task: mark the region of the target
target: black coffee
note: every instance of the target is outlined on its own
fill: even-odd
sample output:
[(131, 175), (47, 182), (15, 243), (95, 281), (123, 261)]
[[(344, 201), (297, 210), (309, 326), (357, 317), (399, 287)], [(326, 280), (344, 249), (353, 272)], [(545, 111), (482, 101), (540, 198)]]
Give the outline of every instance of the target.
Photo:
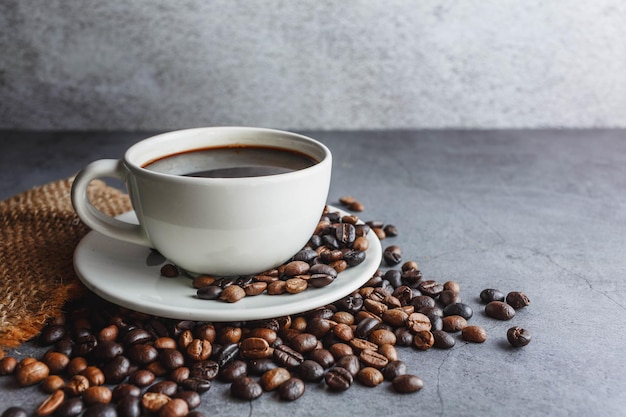
[(317, 161), (302, 153), (273, 147), (247, 146), (239, 145), (201, 149), (172, 155), (150, 162), (142, 167), (149, 170), (161, 173), (186, 176), (214, 178), (233, 178), (275, 175), (300, 170), (314, 165)]

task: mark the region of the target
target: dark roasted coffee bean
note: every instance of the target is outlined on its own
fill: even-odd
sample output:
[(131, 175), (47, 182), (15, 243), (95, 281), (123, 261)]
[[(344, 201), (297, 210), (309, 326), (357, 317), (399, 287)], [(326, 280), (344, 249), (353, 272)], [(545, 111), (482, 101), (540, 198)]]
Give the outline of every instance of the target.
[(527, 330), (517, 326), (515, 326), (508, 329), (507, 334), (507, 339), (513, 347), (521, 347), (525, 346), (529, 344), (531, 340), (531, 335)]
[(159, 353), (159, 359), (161, 364), (167, 369), (172, 370), (184, 365), (185, 361), (184, 355), (176, 349), (172, 349), (168, 348), (166, 349), (162, 349)]
[(451, 290), (446, 290), (444, 289), (440, 294), (438, 299), (441, 304), (445, 306), (455, 303), (459, 303), (461, 302), (461, 298), (459, 294)]
[(353, 376), (349, 371), (344, 368), (338, 366), (328, 370), (325, 375), (324, 379), (326, 384), (331, 390), (336, 391), (344, 391), (350, 388), (354, 380)]
[(160, 272), (161, 275), (167, 278), (173, 278), (177, 277), (181, 274), (180, 273), (178, 269), (175, 265), (168, 263), (161, 267)]
[(324, 369), (328, 369), (335, 364), (335, 360), (332, 354), (329, 350), (325, 349), (316, 349), (308, 353), (308, 358), (316, 362), (321, 365)]
[(72, 355), (74, 344), (71, 339), (67, 338), (64, 338), (59, 341), (54, 345), (53, 349), (57, 352), (62, 353), (68, 356), (72, 356)]
[(171, 400), (168, 396), (160, 393), (147, 392), (142, 395), (141, 400), (142, 406), (145, 411), (149, 413), (158, 413), (161, 408), (168, 402)]
[(184, 399), (178, 398), (173, 398), (168, 402), (160, 409), (158, 413), (159, 417), (186, 417), (189, 412), (189, 407), (187, 403)]
[(1, 417), (28, 417), (28, 413), (23, 408), (14, 406), (15, 407), (10, 407), (5, 410), (2, 414)]
[(433, 298), (426, 295), (420, 295), (413, 297), (410, 304), (414, 306), (416, 311), (419, 311), (420, 309), (429, 307), (432, 308), (436, 306), (436, 302)]
[(385, 356), (378, 352), (370, 349), (365, 349), (359, 354), (359, 358), (362, 363), (366, 366), (373, 367), (377, 369), (383, 369), (387, 365), (389, 361)]
[(135, 397), (139, 397), (141, 394), (141, 389), (138, 387), (127, 383), (123, 383), (125, 384), (120, 384), (115, 387), (112, 391), (112, 402), (119, 402), (123, 398), (128, 396)]
[(183, 400), (187, 403), (188, 407), (190, 410), (198, 407), (201, 403), (201, 398), (198, 392), (194, 391), (180, 391), (175, 394), (173, 398), (179, 398)]
[(91, 386), (82, 393), (83, 400), (87, 404), (91, 404), (102, 403), (107, 404), (111, 402), (112, 398), (112, 391), (108, 387), (104, 386)]
[(96, 404), (89, 406), (84, 413), (82, 417), (117, 417), (117, 412), (115, 408), (112, 404), (100, 403), (96, 403)]
[(158, 359), (159, 354), (157, 350), (154, 346), (147, 344), (135, 344), (128, 349), (126, 353), (127, 357), (134, 363), (140, 365), (144, 365), (153, 362)]
[(279, 365), (271, 359), (258, 359), (254, 360), (248, 360), (247, 365), (248, 373), (255, 375), (261, 375), (271, 369), (278, 367)]
[(498, 301), (492, 301), (485, 306), (485, 312), (489, 317), (500, 320), (511, 320), (515, 315), (515, 309), (508, 304)]
[(350, 372), (351, 376), (356, 376), (361, 367), (361, 364), (358, 357), (353, 354), (348, 354), (338, 359), (336, 363), (336, 367), (340, 367), (345, 369)]
[(190, 370), (187, 366), (183, 366), (178, 368), (177, 368), (169, 373), (168, 379), (173, 381), (179, 384), (190, 377)]
[(125, 356), (119, 355), (114, 358), (110, 361), (105, 364), (102, 368), (105, 378), (107, 384), (116, 384), (121, 382), (128, 376), (130, 372), (131, 366), (130, 362)]
[(116, 407), (117, 411), (119, 417), (141, 417), (141, 399), (137, 396), (127, 396), (119, 400)]
[(367, 256), (365, 251), (356, 250), (353, 250), (346, 252), (343, 257), (343, 258), (347, 263), (349, 266), (353, 267), (359, 265), (365, 261)]
[(291, 340), (290, 345), (294, 349), (298, 352), (303, 353), (309, 352), (313, 350), (317, 347), (318, 340), (315, 336), (309, 333), (302, 333), (297, 335)]
[(301, 379), (293, 377), (282, 383), (278, 388), (278, 393), (280, 398), (286, 401), (295, 401), (303, 395), (305, 391), (305, 383)]
[(240, 349), (238, 343), (229, 343), (223, 345), (217, 349), (214, 350), (214, 355), (213, 359), (217, 362), (220, 367), (232, 361), (239, 355)]
[(506, 303), (510, 305), (515, 309), (519, 309), (528, 306), (530, 302), (529, 298), (522, 292), (509, 292), (506, 297)]
[(210, 285), (204, 287), (198, 288), (196, 294), (198, 298), (203, 299), (210, 300), (214, 300), (219, 299), (222, 293), (223, 288), (217, 285)]
[(350, 247), (356, 238), (356, 230), (354, 225), (349, 223), (340, 223), (335, 229), (335, 237), (339, 243), (345, 247)]
[(152, 392), (164, 394), (168, 396), (168, 397), (172, 397), (178, 390), (178, 386), (174, 381), (163, 380), (165, 381), (160, 381), (150, 386), (147, 390), (147, 392)]
[(102, 341), (95, 347), (93, 352), (94, 356), (98, 359), (108, 360), (120, 355), (124, 352), (123, 346), (113, 341)]
[(248, 337), (241, 342), (240, 349), (240, 353), (243, 358), (248, 359), (257, 359), (268, 358), (273, 355), (273, 350), (270, 346), (267, 340), (263, 339), (259, 337)]
[(462, 331), (462, 338), (466, 341), (476, 343), (484, 343), (487, 339), (487, 334), (484, 328), (477, 326), (466, 326)]
[(318, 256), (316, 251), (312, 249), (308, 248), (305, 248), (300, 251), (294, 255), (293, 260), (302, 261), (309, 263), (310, 262)]
[(395, 288), (402, 286), (402, 274), (399, 270), (393, 269), (389, 269), (384, 275), (384, 279), (388, 281)]
[(128, 382), (139, 387), (145, 387), (152, 384), (155, 381), (156, 377), (154, 373), (148, 370), (144, 369), (140, 369), (130, 375)]
[(218, 376), (222, 380), (227, 382), (231, 382), (235, 379), (241, 376), (247, 376), (248, 368), (247, 363), (241, 360), (235, 360), (221, 367)]
[(207, 379), (195, 377), (190, 377), (182, 382), (181, 386), (186, 390), (195, 391), (199, 393), (203, 393), (207, 391), (211, 388), (211, 381)]
[[(75, 417), (80, 415), (83, 411), (85, 407), (83, 402), (80, 397), (71, 397), (66, 399), (59, 407), (56, 411), (55, 415), (59, 417)], [(120, 415), (120, 417), (137, 417), (139, 416), (128, 416)]]
[(363, 298), (358, 294), (352, 294), (345, 297), (336, 302), (340, 309), (350, 312), (356, 313), (362, 308), (363, 304)]
[(433, 331), (432, 332), (434, 340), (433, 346), (442, 349), (448, 349), (452, 348), (455, 344), (455, 340), (453, 336), (446, 332), (441, 330)]
[(284, 345), (280, 345), (275, 348), (273, 352), (273, 357), (276, 362), (281, 366), (288, 368), (292, 368), (297, 366), (302, 363), (304, 359), (303, 355), (292, 348), (288, 346)]
[(154, 340), (154, 336), (146, 330), (142, 329), (134, 329), (126, 334), (124, 337), (124, 343), (127, 345), (131, 345), (139, 343), (146, 343)]
[(263, 392), (261, 385), (252, 379), (248, 377), (239, 377), (232, 382), (230, 389), (231, 394), (236, 397), (246, 400), (253, 400), (261, 396)]
[(397, 361), (392, 361), (388, 363), (382, 371), (385, 380), (391, 381), (396, 377), (407, 373), (407, 369), (406, 365), (403, 361), (395, 360)]
[(54, 344), (58, 342), (64, 338), (66, 334), (66, 327), (62, 325), (49, 325), (45, 326), (39, 335), (37, 339), (38, 343), (42, 346), (49, 346)]
[(422, 282), (423, 277), (421, 271), (417, 269), (410, 269), (402, 272), (402, 282), (406, 285), (415, 288)]
[(384, 249), (383, 254), (383, 259), (387, 266), (394, 266), (398, 264), (402, 261), (402, 252), (400, 248), (396, 245), (392, 245)]
[(206, 360), (193, 363), (190, 367), (190, 376), (192, 377), (204, 379), (211, 380), (215, 379), (219, 373), (219, 367), (218, 363), (212, 360)]
[(410, 329), (414, 333), (425, 330), (431, 330), (432, 327), (430, 319), (425, 314), (419, 313), (411, 313), (407, 318), (406, 323), (406, 327)]
[(496, 289), (485, 289), (481, 291), (480, 296), (480, 300), (484, 303), (486, 304), (492, 301), (504, 301), (505, 299), (505, 294), (500, 291)]
[(317, 362), (311, 359), (307, 359), (300, 364), (296, 369), (295, 367), (295, 371), (304, 381), (311, 382), (318, 382), (323, 378), (324, 374), (324, 367)]
[(468, 320), (473, 316), (473, 312), (472, 308), (468, 305), (463, 303), (454, 303), (446, 306), (443, 311), (443, 315), (446, 316), (457, 315), (462, 317), (467, 320)]
[(438, 297), (443, 290), (443, 285), (434, 280), (427, 280), (420, 282), (420, 283), (416, 288), (423, 294), (434, 298)]
[(387, 225), (385, 225), (383, 229), (387, 237), (394, 237), (398, 236), (398, 231), (396, 227), (396, 226), (389, 224)]
[(65, 354), (53, 351), (47, 351), (43, 356), (41, 360), (43, 362), (47, 365), (51, 374), (58, 374), (64, 371), (70, 362), (70, 358)]
[(400, 327), (402, 328), (395, 328), (394, 332), (396, 336), (396, 344), (399, 346), (410, 346), (413, 342), (413, 333), (411, 333), (409, 329), (405, 327)]
[(423, 388), (423, 382), (418, 376), (407, 374), (397, 376), (397, 377), (392, 380), (392, 385), (395, 391), (399, 393), (411, 393), (419, 391)]
[(373, 330), (380, 324), (380, 320), (373, 318), (367, 318), (360, 321), (357, 326), (354, 332), (354, 336), (359, 337), (357, 338), (367, 339)]

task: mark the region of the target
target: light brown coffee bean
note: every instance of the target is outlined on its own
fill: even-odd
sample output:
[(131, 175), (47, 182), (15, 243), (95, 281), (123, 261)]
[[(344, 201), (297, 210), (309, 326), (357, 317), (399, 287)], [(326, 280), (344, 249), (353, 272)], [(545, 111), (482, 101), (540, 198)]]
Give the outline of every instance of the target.
[(378, 345), (368, 340), (359, 338), (355, 338), (351, 340), (350, 339), (349, 343), (352, 348), (357, 352), (360, 352), (364, 350), (370, 350), (375, 351), (378, 349)]
[(278, 295), (286, 293), (285, 284), (285, 282), (281, 280), (276, 280), (278, 281), (273, 281), (269, 283), (268, 282), (267, 290), (267, 294), (272, 295)]
[(42, 357), (41, 361), (45, 363), (48, 367), (51, 374), (58, 374), (64, 371), (68, 365), (70, 361), (70, 357), (63, 353), (52, 351), (47, 351)]
[(52, 393), (56, 391), (65, 387), (65, 380), (61, 376), (57, 375), (50, 375), (44, 379), (41, 383), (41, 387), (44, 392), (48, 393)]
[(383, 369), (387, 365), (389, 361), (385, 356), (381, 354), (376, 351), (365, 349), (359, 354), (359, 358), (362, 363), (366, 366), (373, 367), (377, 369)]
[(38, 407), (35, 412), (36, 417), (44, 417), (49, 416), (55, 412), (61, 405), (64, 402), (65, 396), (64, 392), (62, 390), (58, 389), (48, 396)]
[(421, 330), (423, 331), (416, 332), (413, 337), (413, 346), (419, 350), (427, 350), (431, 348), (434, 344), (435, 340), (433, 334), (428, 330)]
[(369, 340), (379, 346), (387, 344), (390, 345), (396, 345), (396, 335), (392, 331), (385, 329), (377, 329), (370, 332)]
[(141, 403), (144, 409), (150, 413), (156, 413), (166, 404), (172, 399), (166, 395), (161, 393), (151, 392), (147, 392), (142, 395)]
[(372, 367), (366, 366), (368, 367), (364, 367), (358, 372), (356, 377), (359, 382), (366, 386), (373, 387), (377, 386), (384, 381), (384, 377), (382, 373), (379, 369)]
[(15, 372), (16, 382), (22, 387), (34, 385), (39, 383), (45, 379), (49, 374), (49, 367), (44, 363), (38, 360), (28, 361), (19, 364)]
[(153, 345), (156, 349), (160, 350), (167, 349), (176, 349), (178, 346), (176, 340), (170, 337), (160, 337), (155, 340), (154, 339)]
[(85, 376), (81, 375), (73, 375), (69, 380), (66, 385), (66, 390), (73, 396), (77, 396), (83, 393), (89, 386), (89, 381)]
[(78, 356), (71, 359), (66, 369), (67, 373), (71, 376), (80, 374), (82, 372), (89, 366), (87, 360), (83, 357)]
[(240, 354), (243, 358), (248, 359), (258, 359), (269, 358), (273, 356), (273, 350), (265, 339), (258, 337), (252, 337), (244, 339), (241, 343), (240, 348)]
[(447, 316), (442, 318), (442, 322), (443, 326), (442, 329), (447, 332), (457, 332), (463, 330), (467, 325), (467, 321), (464, 317), (457, 315)]
[(246, 294), (246, 296), (254, 296), (259, 295), (266, 291), (268, 283), (257, 281), (246, 285), (243, 288)]
[(194, 338), (193, 334), (191, 330), (187, 329), (187, 330), (183, 331), (178, 338), (178, 346), (182, 349), (186, 349), (188, 345), (192, 342)]
[(332, 329), (332, 333), (340, 340), (345, 342), (349, 342), (350, 340), (354, 339), (354, 332), (351, 326), (343, 323), (337, 323)]
[(204, 287), (210, 286), (214, 284), (216, 280), (216, 278), (212, 276), (208, 275), (197, 275), (192, 281), (192, 286), (197, 289)]
[(183, 399), (179, 398), (175, 398), (162, 406), (159, 411), (159, 417), (184, 417), (188, 415), (189, 411), (189, 406), (187, 402)]
[(500, 320), (508, 320), (512, 319), (515, 315), (515, 309), (508, 304), (504, 302), (498, 301), (490, 301), (485, 307), (485, 312), (489, 317)]
[(300, 333), (293, 338), (290, 342), (291, 347), (295, 350), (300, 353), (304, 353), (309, 352), (317, 348), (318, 340), (315, 336), (309, 333)]
[(80, 373), (88, 379), (90, 386), (94, 386), (101, 385), (105, 383), (105, 376), (103, 372), (98, 368), (94, 366), (89, 366)]
[(278, 367), (273, 369), (269, 370), (262, 375), (259, 381), (260, 384), (265, 391), (272, 391), (276, 389), (283, 383), (291, 378), (290, 372), (286, 368)]
[(335, 360), (337, 360), (342, 357), (345, 356), (354, 354), (354, 352), (353, 348), (349, 345), (345, 343), (335, 343), (328, 348), (329, 352), (331, 353)]
[(102, 403), (107, 404), (111, 402), (112, 398), (112, 391), (108, 387), (104, 386), (91, 386), (82, 393), (82, 397), (86, 404), (91, 404)]
[(230, 303), (234, 303), (243, 299), (246, 295), (245, 290), (241, 286), (233, 284), (225, 288), (222, 292), (220, 296), (220, 300)]
[(379, 346), (378, 351), (380, 353), (386, 357), (389, 361), (394, 361), (398, 360), (398, 354), (397, 350), (394, 345), (388, 344), (384, 344)]
[(424, 314), (416, 312), (410, 315), (407, 319), (406, 325), (412, 332), (417, 333), (421, 331), (427, 330), (431, 330), (431, 323), (429, 318)]
[(119, 328), (115, 325), (113, 324), (108, 326), (101, 329), (98, 333), (97, 340), (100, 342), (112, 342), (116, 340), (119, 335)]
[(459, 294), (460, 292), (460, 285), (455, 281), (451, 281), (446, 281), (443, 285), (443, 289), (446, 290), (451, 291), (456, 294)]
[(411, 393), (419, 391), (423, 388), (423, 381), (418, 377), (414, 375), (408, 374), (396, 376), (392, 381), (392, 385), (395, 391), (399, 393)]
[(356, 237), (352, 245), (352, 249), (359, 251), (367, 251), (369, 248), (369, 242), (366, 236), (358, 236), (360, 237)]
[(207, 360), (210, 356), (212, 352), (212, 345), (209, 341), (202, 339), (193, 339), (186, 349), (187, 356), (191, 359), (195, 361), (200, 361)]
[(383, 312), (382, 317), (382, 321), (394, 327), (401, 327), (405, 325), (409, 316), (408, 312), (401, 308), (393, 308)]
[(256, 328), (250, 329), (250, 333), (246, 337), (258, 337), (263, 339), (267, 341), (271, 345), (277, 340), (278, 336), (275, 330), (263, 327)]
[(287, 293), (294, 294), (300, 293), (306, 290), (308, 286), (308, 284), (306, 280), (298, 277), (294, 277), (289, 279), (285, 281), (285, 290)]
[(17, 366), (18, 362), (16, 358), (11, 356), (6, 356), (0, 359), (0, 376), (4, 376), (13, 374)]
[(465, 327), (462, 331), (462, 337), (465, 341), (477, 343), (484, 343), (487, 339), (487, 333), (485, 329), (480, 326), (474, 325)]
[(286, 276), (290, 277), (307, 274), (310, 268), (309, 263), (302, 261), (293, 261), (286, 264), (283, 272)]

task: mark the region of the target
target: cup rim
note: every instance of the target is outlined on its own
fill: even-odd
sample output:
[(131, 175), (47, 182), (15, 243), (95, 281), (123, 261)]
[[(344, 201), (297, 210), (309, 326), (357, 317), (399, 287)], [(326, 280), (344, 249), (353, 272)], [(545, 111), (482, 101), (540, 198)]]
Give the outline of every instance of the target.
[[(332, 164), (332, 155), (328, 147), (319, 141), (307, 136), (289, 131), (267, 128), (240, 126), (215, 126), (183, 129), (166, 132), (148, 137), (136, 143), (127, 149), (123, 159), (126, 166), (137, 174), (170, 180), (199, 183), (215, 183), (224, 182), (233, 183), (241, 181), (249, 182), (253, 180), (276, 181), (287, 178), (306, 174), (323, 168), (328, 164)], [(297, 149), (297, 151), (306, 155), (316, 161), (313, 165), (294, 171), (270, 175), (264, 175), (252, 177), (239, 177), (215, 178), (183, 176), (176, 174), (163, 173), (150, 170), (144, 167), (157, 160), (175, 154), (210, 148), (206, 143), (201, 146), (201, 142), (206, 139), (206, 135), (214, 135), (221, 138), (221, 143), (215, 146), (228, 145), (260, 145), (273, 147), (280, 149), (294, 150), (284, 145), (286, 142), (302, 144), (308, 150)], [(269, 137), (276, 139), (284, 146), (266, 142)], [(156, 148), (154, 144), (164, 146), (166, 150)], [(253, 135), (262, 135), (261, 139)], [(185, 138), (186, 142), (180, 140)]]

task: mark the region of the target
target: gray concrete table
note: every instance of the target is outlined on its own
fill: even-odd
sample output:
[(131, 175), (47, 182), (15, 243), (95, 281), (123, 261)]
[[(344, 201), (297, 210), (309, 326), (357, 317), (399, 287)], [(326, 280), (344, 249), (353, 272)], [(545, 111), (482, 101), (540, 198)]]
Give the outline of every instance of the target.
[[(367, 208), (360, 217), (395, 224), (401, 233), (393, 242), (402, 247), (405, 260), (417, 260), (426, 279), (456, 280), (461, 284), (464, 301), (474, 307), (475, 315), (469, 322), (486, 327), (490, 338), (482, 345), (468, 344), (459, 339), (453, 349), (421, 352), (401, 347), (400, 354), (411, 372), (421, 376), (425, 385), (420, 392), (408, 395), (395, 394), (386, 383), (374, 389), (355, 384), (347, 393), (331, 394), (322, 385), (309, 384), (304, 397), (293, 403), (285, 403), (268, 394), (251, 403), (232, 400), (227, 385), (217, 383), (203, 397), (201, 409), (206, 416), (239, 415), (264, 416), (350, 415), (499, 416), (507, 415), (552, 416), (626, 416), (626, 132), (617, 130), (563, 131), (501, 131), (305, 132), (329, 145), (334, 154), (334, 170), (329, 202), (334, 204), (341, 195), (354, 194)], [(3, 199), (37, 185), (70, 176), (93, 159), (120, 157), (126, 147), (149, 134), (144, 133), (8, 132), (0, 132), (0, 195)], [(486, 318), (477, 295), (487, 287), (526, 292), (532, 303), (508, 323)], [(0, 378), (0, 409), (19, 404), (30, 410), (44, 396), (36, 388), (18, 389), (9, 378)], [(506, 343), (506, 329), (517, 324), (532, 332), (533, 340), (526, 348), (514, 349)], [(39, 354), (38, 348), (29, 343), (9, 353), (20, 357)]]

